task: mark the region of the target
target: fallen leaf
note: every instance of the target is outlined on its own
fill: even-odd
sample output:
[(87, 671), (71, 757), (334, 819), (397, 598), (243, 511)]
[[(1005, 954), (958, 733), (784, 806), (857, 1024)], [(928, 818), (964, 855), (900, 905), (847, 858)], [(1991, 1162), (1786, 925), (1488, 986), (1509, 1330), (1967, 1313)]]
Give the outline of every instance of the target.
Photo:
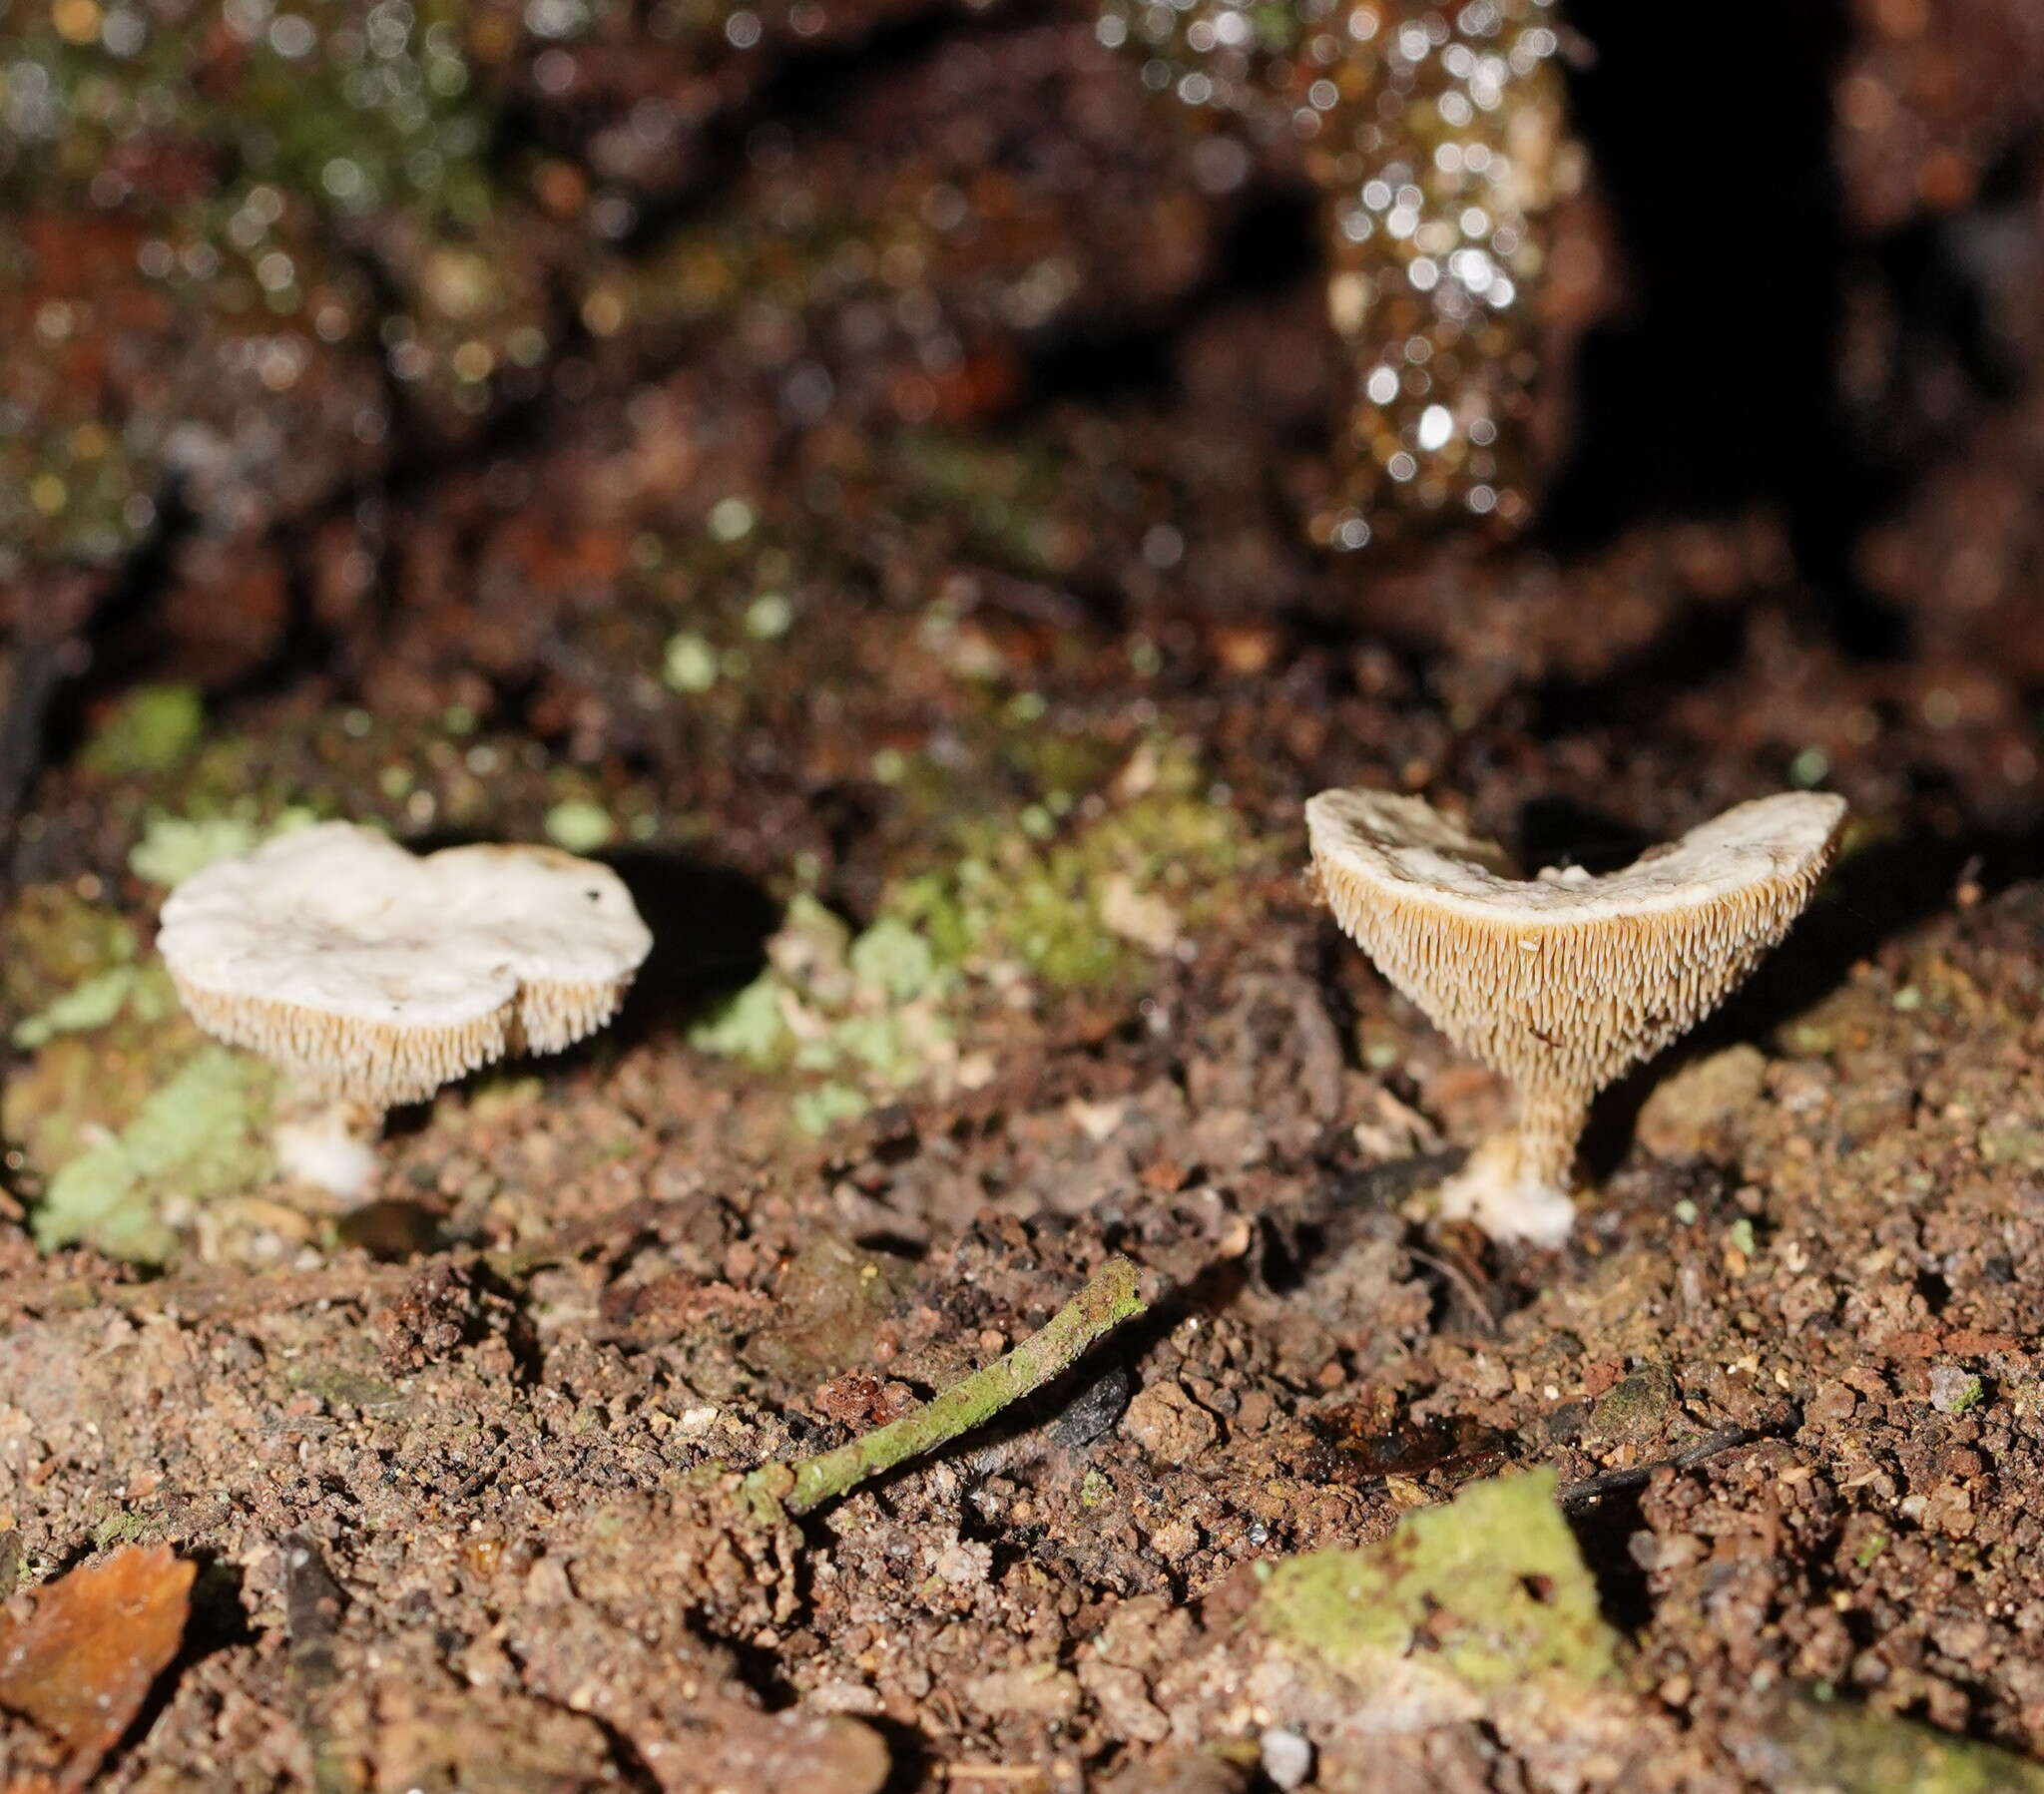
[(183, 1635), (196, 1567), (164, 1547), (125, 1548), (100, 1565), (81, 1567), (36, 1592), (32, 1605), (0, 1614), (0, 1707), (33, 1722), (51, 1749), (31, 1773), (19, 1763), (9, 1792), (45, 1787), (66, 1790), (82, 1787), (133, 1722), (155, 1680), (175, 1655)]

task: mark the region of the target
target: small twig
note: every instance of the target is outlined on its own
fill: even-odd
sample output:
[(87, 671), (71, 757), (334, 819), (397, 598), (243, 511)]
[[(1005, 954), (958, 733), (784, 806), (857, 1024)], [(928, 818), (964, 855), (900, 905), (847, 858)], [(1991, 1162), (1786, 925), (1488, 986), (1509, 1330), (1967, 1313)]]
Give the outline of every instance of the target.
[(1464, 1269), (1451, 1260), (1408, 1245), (1404, 1249), (1409, 1257), (1441, 1274), (1456, 1289), (1475, 1312), (1487, 1333), (1494, 1335), (1498, 1332), (1497, 1318), (1473, 1277)]
[(1147, 1309), (1135, 1264), (1118, 1255), (1106, 1261), (1081, 1292), (1036, 1333), (999, 1358), (901, 1418), (845, 1446), (792, 1464), (770, 1464), (752, 1472), (745, 1481), (750, 1495), (775, 1500), (787, 1514), (802, 1515), (872, 1477), (961, 1436), (1062, 1375), (1106, 1335)]
[(1677, 1455), (1645, 1465), (1614, 1470), (1559, 1487), (1556, 1499), (1564, 1506), (1574, 1506), (1644, 1485), (1660, 1469), (1688, 1470), (1720, 1454), (1755, 1441), (1764, 1436), (1742, 1427), (1732, 1427), (1710, 1435)]
[(344, 1603), (344, 1595), (311, 1538), (293, 1533), (282, 1541), (286, 1630), (286, 1675), (293, 1715), (310, 1753), (313, 1785), (318, 1794), (339, 1794), (353, 1784), (344, 1757), (331, 1734), (326, 1720), (330, 1693), (340, 1677), (333, 1647)]

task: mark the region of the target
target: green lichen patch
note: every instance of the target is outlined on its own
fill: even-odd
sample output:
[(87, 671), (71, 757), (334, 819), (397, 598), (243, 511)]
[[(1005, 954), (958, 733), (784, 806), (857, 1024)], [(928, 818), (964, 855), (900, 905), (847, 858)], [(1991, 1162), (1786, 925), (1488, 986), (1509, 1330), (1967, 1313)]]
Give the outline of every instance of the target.
[(32, 1050), (43, 1046), (59, 1035), (94, 1032), (125, 1016), (145, 1024), (159, 1022), (176, 1011), (176, 996), (160, 963), (117, 964), (86, 978), (14, 1028), (11, 1039), (15, 1047)]
[(1369, 1548), (1314, 1553), (1283, 1561), (1273, 1570), (1257, 1607), (1257, 1618), (1272, 1635), (1337, 1673), (1364, 1686), (1419, 1672), (1482, 1697), (1548, 1679), (1578, 1690), (1619, 1682), (1619, 1636), (1601, 1615), (1595, 1586), (1555, 1501), (1555, 1473), (1537, 1470), (1470, 1484), (1443, 1506), (1414, 1512), (1385, 1540)]
[(183, 1013), (166, 969), (155, 956), (137, 957), (135, 930), (121, 918), (42, 906), (85, 926), (72, 945), (90, 944), (99, 959), (74, 951), (60, 962), (78, 978), (12, 1029), (12, 1044), (34, 1056), (0, 1091), (0, 1129), (23, 1153), (31, 1189), (42, 1186), (33, 1229), (44, 1246), (85, 1242), (119, 1257), (154, 1263), (170, 1255), (176, 1237), (167, 1217), (217, 1197), (241, 1192), (268, 1179), (273, 1167), (265, 1139), (272, 1076), (259, 1062), (208, 1043)]
[(1799, 1698), (1787, 1703), (1772, 1730), (1768, 1780), (1773, 1785), (1792, 1785), (1811, 1794), (2044, 1794), (2044, 1768), (1991, 1746), (1951, 1737), (1898, 1717), (1829, 1701)]
[(44, 1177), (128, 1123), (144, 1101), (199, 1049), (202, 1038), (182, 1014), (162, 964), (120, 965), (96, 975), (16, 1029), (14, 1044), (35, 1050), (29, 1065), (10, 1078), (0, 1098), (0, 1129), (22, 1149), (32, 1172)]
[(169, 1217), (174, 1205), (194, 1205), (257, 1187), (274, 1173), (265, 1130), (274, 1076), (259, 1062), (211, 1044), (201, 1047), (171, 1079), (144, 1101), (130, 1123), (118, 1133), (88, 1148), (56, 1170), (32, 1219), (37, 1241), (47, 1249), (84, 1242), (112, 1255), (142, 1262), (159, 1262), (172, 1254), (177, 1238)]

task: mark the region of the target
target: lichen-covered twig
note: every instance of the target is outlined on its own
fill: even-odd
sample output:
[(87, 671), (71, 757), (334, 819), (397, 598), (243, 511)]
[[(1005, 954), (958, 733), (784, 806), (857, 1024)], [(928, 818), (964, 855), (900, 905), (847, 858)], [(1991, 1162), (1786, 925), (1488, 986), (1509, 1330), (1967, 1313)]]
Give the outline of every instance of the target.
[(1106, 1261), (1074, 1299), (1056, 1313), (1042, 1329), (999, 1358), (901, 1418), (838, 1449), (793, 1463), (764, 1466), (747, 1477), (748, 1494), (776, 1503), (788, 1514), (803, 1515), (872, 1477), (960, 1437), (1062, 1375), (1106, 1335), (1148, 1308), (1135, 1264), (1118, 1255)]

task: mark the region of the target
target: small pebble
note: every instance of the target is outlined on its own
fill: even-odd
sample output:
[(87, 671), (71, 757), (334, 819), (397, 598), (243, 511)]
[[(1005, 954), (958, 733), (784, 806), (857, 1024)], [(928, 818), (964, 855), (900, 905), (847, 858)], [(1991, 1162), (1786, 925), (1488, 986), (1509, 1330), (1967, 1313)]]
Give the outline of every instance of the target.
[(1314, 1756), (1312, 1744), (1298, 1731), (1280, 1727), (1271, 1727), (1264, 1730), (1260, 1739), (1261, 1762), (1264, 1773), (1276, 1786), (1286, 1794), (1304, 1784), (1311, 1776)]

